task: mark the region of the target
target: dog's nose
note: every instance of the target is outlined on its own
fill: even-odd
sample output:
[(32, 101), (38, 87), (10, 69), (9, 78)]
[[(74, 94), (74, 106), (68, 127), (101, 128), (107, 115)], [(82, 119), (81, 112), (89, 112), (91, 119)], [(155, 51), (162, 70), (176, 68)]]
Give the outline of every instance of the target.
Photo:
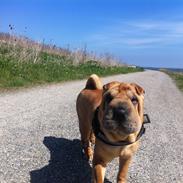
[(115, 113), (119, 114), (120, 115), (124, 115), (126, 113), (126, 109), (123, 107), (119, 107), (115, 109)]
[(126, 116), (128, 112), (126, 104), (120, 103), (119, 105), (114, 108), (114, 118), (120, 121), (124, 121), (126, 118)]

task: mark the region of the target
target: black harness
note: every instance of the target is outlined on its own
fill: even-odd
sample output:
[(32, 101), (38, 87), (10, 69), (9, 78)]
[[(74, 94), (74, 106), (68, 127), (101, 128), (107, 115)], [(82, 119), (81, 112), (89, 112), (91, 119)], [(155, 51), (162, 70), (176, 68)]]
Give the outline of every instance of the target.
[(97, 108), (95, 112), (94, 117), (92, 123), (93, 132), (94, 132), (96, 138), (97, 138), (104, 143), (108, 145), (115, 146), (123, 146), (132, 144), (139, 140), (141, 136), (145, 133), (145, 129), (144, 124), (149, 123), (150, 123), (150, 119), (148, 115), (149, 114), (144, 114), (144, 120), (142, 124), (141, 128), (137, 136), (135, 141), (134, 142), (122, 141), (115, 142), (111, 142), (106, 138), (105, 134), (101, 131), (100, 126), (100, 124), (98, 118), (98, 114), (99, 108)]

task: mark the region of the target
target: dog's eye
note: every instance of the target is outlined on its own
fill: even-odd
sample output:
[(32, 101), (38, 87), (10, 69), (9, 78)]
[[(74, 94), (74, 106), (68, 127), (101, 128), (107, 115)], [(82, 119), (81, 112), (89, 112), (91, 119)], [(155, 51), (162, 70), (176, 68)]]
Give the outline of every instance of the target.
[(138, 100), (136, 96), (134, 96), (131, 98), (131, 102), (132, 100), (133, 105), (137, 105), (138, 104)]

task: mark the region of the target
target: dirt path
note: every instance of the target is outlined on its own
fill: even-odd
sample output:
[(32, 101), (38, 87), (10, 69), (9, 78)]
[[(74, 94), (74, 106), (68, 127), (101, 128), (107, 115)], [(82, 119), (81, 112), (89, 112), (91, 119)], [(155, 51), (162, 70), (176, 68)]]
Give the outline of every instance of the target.
[[(0, 94), (0, 168), (0, 183), (21, 183), (25, 182), (38, 183), (90, 183), (91, 168), (86, 161), (82, 158), (79, 138), (78, 121), (75, 109), (75, 103), (77, 94), (85, 86), (85, 81), (74, 82), (38, 87), (27, 90), (4, 94)], [(145, 103), (145, 111), (150, 115), (152, 123), (147, 126), (146, 133), (141, 140), (141, 146), (134, 159), (130, 168), (128, 182), (133, 183), (183, 183), (183, 96), (169, 77), (163, 73), (154, 71), (144, 71), (146, 72), (114, 76), (103, 79), (104, 83), (114, 80), (123, 81), (136, 82), (143, 86), (146, 90)], [(107, 167), (106, 178), (106, 182), (115, 182), (118, 168), (118, 163), (116, 159)]]

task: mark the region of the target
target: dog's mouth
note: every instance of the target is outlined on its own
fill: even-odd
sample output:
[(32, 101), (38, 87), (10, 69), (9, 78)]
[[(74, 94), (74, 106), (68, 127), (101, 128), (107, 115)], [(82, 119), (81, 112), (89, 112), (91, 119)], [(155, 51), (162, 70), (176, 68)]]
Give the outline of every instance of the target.
[(131, 134), (139, 131), (141, 127), (141, 123), (138, 120), (140, 119), (136, 119), (133, 115), (129, 113), (130, 114), (117, 114), (111, 109), (110, 111), (109, 109), (104, 117), (103, 121), (104, 127), (105, 129), (112, 132), (116, 132), (122, 134)]
[(104, 120), (104, 128), (108, 130), (109, 131), (114, 132), (114, 131), (124, 134), (131, 134), (139, 131), (140, 129), (140, 125), (137, 125), (136, 122), (121, 122), (110, 119), (111, 120), (107, 119), (109, 120)]

